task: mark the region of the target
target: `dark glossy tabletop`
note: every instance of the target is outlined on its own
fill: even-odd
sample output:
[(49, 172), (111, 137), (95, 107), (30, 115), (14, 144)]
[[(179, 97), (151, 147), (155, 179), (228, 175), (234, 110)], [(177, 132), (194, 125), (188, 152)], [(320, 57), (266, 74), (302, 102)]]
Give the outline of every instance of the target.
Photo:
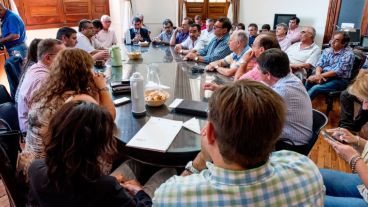
[[(216, 73), (210, 72), (192, 74), (191, 69), (196, 63), (193, 62), (181, 61), (181, 57), (172, 53), (172, 62), (167, 62), (163, 61), (159, 62), (154, 62), (166, 56), (167, 51), (173, 51), (173, 47), (165, 46), (147, 48), (148, 51), (139, 62), (126, 61), (122, 67), (108, 67), (102, 71), (107, 75), (109, 81), (118, 81), (123, 79), (127, 79), (135, 72), (140, 72), (146, 80), (149, 63), (156, 63), (158, 67), (158, 74), (161, 84), (170, 88), (164, 90), (170, 94), (169, 98), (163, 106), (157, 107), (152, 107), (146, 106), (146, 116), (137, 118), (132, 116), (131, 109), (131, 103), (129, 103), (116, 107), (117, 114), (115, 121), (117, 128), (115, 136), (125, 144), (132, 138), (149, 119), (152, 116), (165, 118), (175, 120), (186, 121), (192, 118), (193, 116), (175, 113), (168, 107), (175, 98), (179, 98), (188, 100), (207, 101), (213, 92), (203, 90), (202, 85), (206, 82), (212, 82), (223, 83), (229, 81), (229, 79)], [(200, 135), (188, 130), (183, 127), (175, 138), (173, 142), (165, 153), (128, 147), (124, 147), (124, 151), (128, 156), (145, 163), (160, 166), (169, 166), (182, 167), (196, 156), (200, 149), (201, 138)], [(206, 119), (198, 116), (201, 128), (205, 125)], [(113, 96), (113, 100), (124, 96), (130, 97), (130, 93), (125, 95)], [(145, 58), (149, 59), (146, 62)]]

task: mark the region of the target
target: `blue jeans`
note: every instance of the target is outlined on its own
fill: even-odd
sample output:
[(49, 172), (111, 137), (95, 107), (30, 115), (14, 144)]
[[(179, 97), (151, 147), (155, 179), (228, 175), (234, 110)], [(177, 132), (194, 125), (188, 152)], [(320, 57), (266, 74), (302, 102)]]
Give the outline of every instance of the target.
[(339, 79), (331, 79), (326, 82), (322, 84), (318, 84), (306, 82), (305, 85), (307, 91), (312, 101), (318, 94), (324, 93), (328, 93), (329, 92), (338, 90), (339, 91), (345, 90), (349, 82), (349, 80), (347, 79), (343, 79), (337, 78)]
[(361, 207), (368, 206), (368, 203), (366, 203), (360, 194), (356, 186), (362, 184), (362, 181), (357, 174), (353, 174), (336, 171), (332, 170), (324, 169), (320, 169), (320, 172), (323, 178), (324, 184), (326, 188), (326, 195), (324, 203), (326, 207), (332, 206), (335, 207), (347, 207), (345, 206), (353, 207), (357, 206)]
[(22, 57), (24, 60), (27, 56), (27, 52), (28, 48), (26, 44), (24, 43), (21, 44), (10, 48), (8, 49), (7, 47), (7, 50), (9, 54), (9, 56), (13, 56), (17, 53), (19, 53)]

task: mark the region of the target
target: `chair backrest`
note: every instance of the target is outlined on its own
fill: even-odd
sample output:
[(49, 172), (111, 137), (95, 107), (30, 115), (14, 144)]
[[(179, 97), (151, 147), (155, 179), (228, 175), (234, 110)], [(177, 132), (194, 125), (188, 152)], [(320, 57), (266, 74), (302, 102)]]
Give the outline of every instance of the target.
[(26, 200), (26, 187), (16, 176), (16, 165), (18, 154), (20, 150), (20, 146), (19, 143), (21, 135), (19, 131), (15, 130), (11, 130), (8, 123), (2, 119), (0, 119), (0, 174), (1, 178), (6, 190), (11, 206), (25, 206)]
[(10, 95), (4, 85), (0, 84), (0, 104), (8, 102), (12, 102), (12, 99)]
[(350, 81), (353, 81), (358, 74), (360, 69), (363, 65), (365, 61), (366, 57), (365, 55), (359, 52), (355, 52), (354, 50), (354, 60), (352, 69), (350, 79)]
[(16, 90), (19, 84), (19, 82), (22, 72), (23, 61), (22, 57), (18, 56), (12, 56), (6, 60), (5, 65), (4, 67), (6, 72), (9, 84), (11, 97), (14, 98), (15, 96)]
[(323, 127), (325, 127), (328, 122), (328, 120), (327, 116), (323, 113), (317, 110), (313, 109), (313, 123), (312, 134), (312, 138), (309, 144), (308, 145), (308, 151), (305, 153), (308, 154), (313, 147), (318, 138), (320, 132)]
[(10, 126), (10, 130), (20, 130), (19, 125), (17, 109), (14, 103), (8, 102), (6, 103), (0, 104), (0, 119), (2, 119), (6, 121), (9, 125)]

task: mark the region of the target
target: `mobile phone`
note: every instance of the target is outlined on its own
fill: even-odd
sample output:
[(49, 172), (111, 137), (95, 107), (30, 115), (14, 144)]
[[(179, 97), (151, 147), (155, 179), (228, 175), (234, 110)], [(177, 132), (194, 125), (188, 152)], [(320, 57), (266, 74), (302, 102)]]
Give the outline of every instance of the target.
[(345, 140), (341, 140), (330, 135), (325, 131), (321, 131), (322, 135), (326, 138), (332, 141), (336, 142), (336, 141), (344, 144), (348, 144)]
[(113, 101), (114, 105), (116, 106), (126, 103), (130, 101), (130, 99), (126, 97), (121, 97), (123, 98), (119, 98)]

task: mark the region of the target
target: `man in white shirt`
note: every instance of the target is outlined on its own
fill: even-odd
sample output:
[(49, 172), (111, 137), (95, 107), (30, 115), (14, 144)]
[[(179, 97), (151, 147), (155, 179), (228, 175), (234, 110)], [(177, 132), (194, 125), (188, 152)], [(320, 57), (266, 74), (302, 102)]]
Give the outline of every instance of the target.
[(189, 38), (188, 38), (183, 42), (175, 46), (175, 51), (178, 53), (182, 54), (186, 54), (190, 52), (195, 46), (197, 43), (201, 32), (200, 27), (201, 29), (200, 25), (196, 24), (191, 24), (189, 30)]
[(101, 18), (102, 26), (103, 24), (103, 29), (99, 31), (97, 35), (96, 36), (99, 41), (100, 41), (102, 47), (105, 48), (109, 48), (113, 45), (117, 44), (117, 39), (115, 33), (110, 27), (111, 23), (111, 19), (110, 16), (106, 15), (103, 15)]
[(302, 28), (301, 32), (301, 41), (293, 44), (286, 51), (290, 61), (290, 66), (294, 74), (301, 79), (305, 79), (307, 75), (307, 71), (313, 69), (316, 65), (321, 53), (319, 46), (315, 44), (314, 40), (316, 33), (315, 28), (308, 26)]
[(93, 26), (90, 20), (89, 20), (84, 19), (79, 22), (79, 29), (77, 35), (77, 41), (76, 48), (78, 48), (84, 50), (93, 56), (94, 55), (99, 52), (104, 51), (104, 53), (106, 53), (107, 58), (108, 56), (108, 51), (104, 50), (98, 50), (93, 47), (92, 38), (94, 34), (93, 33)]
[(201, 31), (201, 35), (197, 44), (195, 45), (194, 50), (197, 51), (201, 50), (202, 49), (207, 46), (210, 41), (215, 37), (214, 30), (213, 26), (214, 28), (215, 21), (212, 19), (207, 19), (206, 22), (206, 29), (205, 29)]

